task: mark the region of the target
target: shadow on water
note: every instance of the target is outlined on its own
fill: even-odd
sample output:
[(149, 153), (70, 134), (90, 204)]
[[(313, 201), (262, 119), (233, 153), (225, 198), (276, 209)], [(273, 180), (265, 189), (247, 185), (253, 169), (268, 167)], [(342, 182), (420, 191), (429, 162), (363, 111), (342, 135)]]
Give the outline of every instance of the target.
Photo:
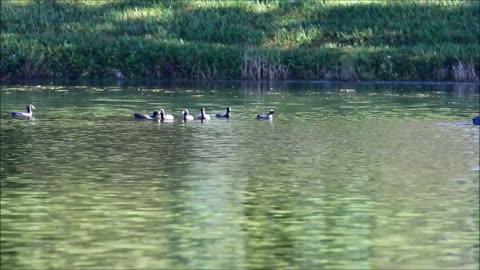
[(0, 188), (17, 188), (28, 187), (27, 183), (21, 183), (7, 178), (23, 173), (20, 167), (24, 166), (30, 162), (31, 147), (32, 139), (32, 129), (27, 122), (29, 120), (10, 119), (8, 120), (2, 120), (1, 124), (5, 126), (12, 124), (16, 127), (2, 129), (0, 140), (1, 151), (0, 166), (1, 177), (0, 178)]
[[(22, 167), (30, 162), (29, 158), (31, 151), (29, 146), (32, 142), (31, 128), (28, 124), (26, 120), (11, 119), (9, 122), (1, 120), (1, 125), (12, 125), (15, 127), (2, 129), (0, 140), (0, 198), (5, 199), (12, 199), (23, 196), (19, 194), (11, 194), (5, 190), (14, 189), (19, 191), (23, 189), (27, 189), (32, 187), (31, 183), (27, 181), (22, 181), (20, 176), (23, 172)], [(0, 241), (0, 248), (1, 252), (0, 261), (1, 268), (21, 268), (18, 261), (18, 253), (16, 250), (19, 244), (9, 240), (21, 237), (13, 235), (15, 230), (12, 230), (12, 225), (5, 221), (7, 212), (2, 210), (2, 219), (0, 227), (2, 231), (2, 237)]]
[(19, 255), (15, 249), (18, 247), (18, 243), (13, 242), (8, 240), (14, 238), (21, 238), (20, 234), (16, 236), (10, 233), (16, 230), (10, 228), (10, 224), (2, 222), (1, 227), (2, 233), (10, 232), (7, 239), (7, 237), (0, 239), (0, 244), (1, 252), (2, 256), (0, 256), (0, 267), (4, 268), (15, 269), (20, 269), (22, 268), (20, 264), (18, 259)]

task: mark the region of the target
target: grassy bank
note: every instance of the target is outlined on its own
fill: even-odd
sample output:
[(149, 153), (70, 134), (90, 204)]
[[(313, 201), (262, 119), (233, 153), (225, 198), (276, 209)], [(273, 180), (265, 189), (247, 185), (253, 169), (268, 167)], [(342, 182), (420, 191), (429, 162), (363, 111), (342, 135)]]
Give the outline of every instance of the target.
[(480, 77), (480, 41), (478, 37), (480, 30), (480, 8), (476, 1), (341, 1), (149, 1), (124, 1), (39, 0), (35, 1), (1, 1), (1, 54), (0, 74), (2, 78), (26, 78), (45, 77), (68, 78), (101, 78), (112, 77), (118, 69), (127, 78), (161, 79), (170, 77), (201, 79), (255, 79), (399, 80), (478, 81)]

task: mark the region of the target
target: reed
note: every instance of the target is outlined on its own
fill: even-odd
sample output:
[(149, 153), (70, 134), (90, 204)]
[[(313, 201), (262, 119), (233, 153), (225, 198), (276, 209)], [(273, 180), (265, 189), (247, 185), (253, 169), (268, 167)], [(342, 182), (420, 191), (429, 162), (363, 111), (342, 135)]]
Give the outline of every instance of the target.
[(287, 79), (289, 74), (288, 66), (281, 63), (280, 57), (280, 53), (277, 53), (277, 59), (266, 59), (264, 55), (260, 52), (256, 52), (255, 50), (247, 47), (244, 51), (243, 62), (241, 68), (241, 79), (254, 80), (280, 80)]
[(464, 63), (459, 62), (456, 66), (455, 64), (452, 69), (453, 73), (453, 77), (455, 81), (478, 81), (479, 79), (475, 71), (475, 70), (474, 66), (470, 64), (468, 65), (462, 64)]
[(3, 1), (0, 7), (2, 22), (0, 26), (0, 78), (62, 77), (69, 78), (116, 78), (119, 71), (126, 79), (137, 78), (158, 79), (169, 78), (277, 80), (288, 79), (347, 80), (433, 80), (478, 81), (480, 77), (480, 55), (479, 51), (480, 13), (477, 3), (465, 0), (435, 1), (296, 1), (219, 1), (101, 0), (97, 1), (81, 0), (24, 0), (20, 1)]

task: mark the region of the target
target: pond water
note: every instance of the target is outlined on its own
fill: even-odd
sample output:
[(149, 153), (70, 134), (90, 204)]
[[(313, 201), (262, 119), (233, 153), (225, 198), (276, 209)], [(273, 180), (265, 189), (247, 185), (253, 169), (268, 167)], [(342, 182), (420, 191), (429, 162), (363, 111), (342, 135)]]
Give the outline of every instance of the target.
[[(298, 83), (178, 82), (139, 85), (119, 84), (108, 85), (14, 84), (1, 86), (1, 243), (0, 252), (2, 269), (179, 269), (283, 268), (296, 269), (342, 268), (365, 269), (478, 269), (479, 262), (479, 127), (471, 125), (471, 118), (479, 113), (479, 85)], [(203, 123), (196, 121), (184, 123), (178, 120), (184, 107), (196, 115), (202, 106), (211, 114), (223, 112), (226, 106), (232, 106), (233, 119), (216, 119)], [(172, 123), (132, 120), (132, 113), (149, 113), (163, 107), (178, 118)], [(7, 118), (6, 113), (13, 111), (22, 111), (29, 102), (36, 107), (34, 121)], [(265, 113), (275, 108), (274, 121), (255, 121), (256, 114)]]

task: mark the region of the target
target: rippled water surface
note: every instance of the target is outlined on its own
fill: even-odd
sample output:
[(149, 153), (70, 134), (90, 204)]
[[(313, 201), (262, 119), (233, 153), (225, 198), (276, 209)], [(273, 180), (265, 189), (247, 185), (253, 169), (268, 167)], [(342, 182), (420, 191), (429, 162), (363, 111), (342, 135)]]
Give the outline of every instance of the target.
[[(161, 268), (200, 269), (264, 268), (317, 269), (324, 268), (389, 269), (477, 269), (479, 265), (479, 128), (471, 125), (471, 118), (479, 112), (479, 85), (302, 84), (206, 83), (183, 83), (143, 86), (121, 85), (114, 86), (1, 85), (1, 269), (157, 269)], [(203, 106), (211, 114), (222, 112), (227, 105), (232, 107), (233, 119), (164, 123), (131, 120), (133, 112), (148, 113), (163, 107), (178, 118), (182, 109), (187, 107), (195, 116)], [(23, 110), (28, 102), (36, 106), (34, 121), (5, 118), (7, 112)], [(273, 122), (255, 120), (255, 114), (267, 112), (271, 108), (276, 109)]]

